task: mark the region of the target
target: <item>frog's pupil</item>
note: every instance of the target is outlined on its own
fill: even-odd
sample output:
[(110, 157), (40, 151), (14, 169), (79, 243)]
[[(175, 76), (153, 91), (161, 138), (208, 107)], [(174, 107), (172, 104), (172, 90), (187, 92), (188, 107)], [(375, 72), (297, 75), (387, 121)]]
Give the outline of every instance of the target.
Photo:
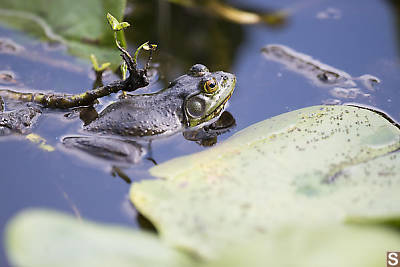
[(211, 82), (209, 85), (210, 88), (214, 88), (215, 87), (215, 83)]

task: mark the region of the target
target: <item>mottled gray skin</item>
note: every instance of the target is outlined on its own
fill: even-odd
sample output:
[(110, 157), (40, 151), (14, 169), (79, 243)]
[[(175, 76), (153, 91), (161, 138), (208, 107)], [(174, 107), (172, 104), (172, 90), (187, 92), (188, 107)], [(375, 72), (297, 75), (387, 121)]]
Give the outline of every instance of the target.
[[(146, 136), (169, 135), (183, 130), (192, 127), (206, 124), (207, 122), (219, 117), (224, 108), (226, 102), (232, 94), (236, 80), (233, 74), (220, 71), (211, 73), (204, 65), (196, 64), (189, 70), (188, 74), (181, 76), (175, 80), (166, 88), (156, 93), (151, 94), (133, 95), (128, 95), (127, 97), (107, 106), (99, 115), (97, 119), (84, 127), (85, 130), (106, 135), (135, 136), (139, 137)], [(192, 121), (192, 117), (188, 114), (185, 106), (188, 99), (194, 95), (203, 98), (208, 107), (195, 123)], [(218, 91), (213, 94), (204, 94), (204, 82), (214, 77), (218, 84)]]
[(36, 108), (30, 107), (26, 107), (28, 108), (24, 108), (7, 112), (0, 112), (0, 136), (4, 136), (16, 133), (24, 134), (30, 131), (33, 125), (36, 121), (38, 117), (42, 112)]

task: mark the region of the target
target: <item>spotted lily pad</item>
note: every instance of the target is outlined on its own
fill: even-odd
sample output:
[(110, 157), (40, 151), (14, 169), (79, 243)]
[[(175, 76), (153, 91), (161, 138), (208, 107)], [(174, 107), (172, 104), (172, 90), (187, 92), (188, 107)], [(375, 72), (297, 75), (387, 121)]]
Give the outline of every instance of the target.
[(8, 224), (6, 232), (6, 245), (8, 257), (13, 266), (46, 267), (54, 266), (77, 267), (100, 266), (131, 267), (152, 267), (156, 266), (179, 267), (195, 266), (192, 260), (180, 252), (172, 249), (163, 244), (152, 234), (142, 232), (115, 225), (104, 225), (80, 220), (57, 212), (42, 210), (23, 211)]
[(175, 159), (150, 169), (151, 174), (164, 179), (148, 180), (133, 184), (130, 192), (131, 200), (140, 211), (155, 224), (163, 240), (176, 247), (182, 247), (208, 258), (214, 258), (219, 252), (233, 245), (262, 236), (267, 237), (285, 225), (314, 227), (322, 225), (340, 225), (350, 216), (366, 217), (393, 216), (400, 214), (400, 151), (400, 131), (398, 127), (378, 113), (362, 108), (350, 106), (313, 106), (280, 115), (253, 125), (239, 132), (223, 143), (207, 151)]
[(108, 12), (114, 15), (118, 20), (122, 19), (126, 3), (126, 0), (87, 0), (83, 1), (55, 0), (50, 1), (44, 0), (27, 1), (23, 0), (2, 0), (0, 11), (0, 23), (32, 34), (37, 37), (47, 40), (61, 43), (67, 46), (70, 53), (77, 56), (89, 59), (91, 54), (95, 55), (99, 62), (111, 62), (113, 69), (117, 67), (121, 61), (118, 50), (115, 46), (113, 32), (107, 22), (106, 15)]

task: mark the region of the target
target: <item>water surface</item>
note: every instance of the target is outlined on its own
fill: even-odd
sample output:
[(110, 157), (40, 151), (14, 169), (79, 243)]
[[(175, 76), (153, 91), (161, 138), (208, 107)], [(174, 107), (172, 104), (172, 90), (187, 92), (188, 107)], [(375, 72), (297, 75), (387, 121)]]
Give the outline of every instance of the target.
[[(236, 73), (238, 85), (227, 109), (235, 116), (237, 127), (220, 137), (219, 141), (254, 123), (291, 110), (336, 100), (342, 103), (354, 102), (375, 107), (389, 113), (395, 120), (400, 121), (400, 75), (398, 15), (390, 1), (371, 0), (367, 1), (289, 1), (236, 0), (229, 2), (235, 5), (263, 9), (288, 9), (290, 14), (285, 24), (278, 27), (270, 27), (266, 25), (239, 25), (161, 1), (130, 1), (127, 20), (136, 26), (127, 32), (131, 50), (148, 39), (160, 45), (154, 59), (156, 70), (160, 79), (141, 91), (147, 92), (156, 90), (185, 71), (195, 63), (203, 63), (213, 71), (219, 69)], [(81, 126), (80, 120), (68, 120), (59, 112), (50, 112), (43, 115), (33, 132), (45, 138), (48, 144), (57, 147), (55, 152), (45, 152), (22, 137), (9, 137), (0, 139), (0, 212), (0, 229), (4, 229), (7, 220), (20, 210), (30, 207), (44, 207), (59, 210), (92, 220), (117, 223), (138, 227), (136, 212), (127, 199), (129, 185), (119, 178), (113, 177), (107, 164), (94, 161), (89, 162), (60, 150), (58, 145), (62, 136), (75, 133)], [(0, 26), (0, 38), (8, 38), (23, 45), (30, 53), (26, 55), (0, 54), (0, 71), (7, 70), (15, 73), (18, 87), (73, 93), (92, 88), (94, 77), (88, 63), (71, 57), (62, 49), (49, 49), (47, 45), (24, 33), (10, 30)], [(284, 45), (355, 77), (367, 74), (375, 76), (381, 81), (373, 90), (357, 85), (369, 96), (361, 95), (354, 98), (341, 98), (333, 96), (330, 87), (319, 86), (303, 75), (263, 56), (261, 49), (268, 44)], [(152, 157), (159, 163), (175, 157), (207, 149), (184, 139), (180, 133), (172, 137), (152, 143)], [(148, 170), (154, 164), (150, 161), (144, 161), (124, 171), (132, 180), (151, 179)], [(0, 265), (6, 266), (4, 250), (1, 246)], [(119, 77), (111, 74), (105, 78), (106, 83)], [(112, 96), (102, 102), (112, 101)]]

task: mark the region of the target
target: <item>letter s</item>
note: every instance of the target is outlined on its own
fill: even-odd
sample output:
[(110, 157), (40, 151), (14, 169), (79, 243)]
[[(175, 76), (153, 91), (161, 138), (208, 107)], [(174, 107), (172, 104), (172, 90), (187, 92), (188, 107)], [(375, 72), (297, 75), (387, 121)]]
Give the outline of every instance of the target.
[(392, 252), (388, 254), (388, 263), (390, 266), (394, 266), (398, 265), (399, 262), (397, 256), (398, 256), (397, 253)]

